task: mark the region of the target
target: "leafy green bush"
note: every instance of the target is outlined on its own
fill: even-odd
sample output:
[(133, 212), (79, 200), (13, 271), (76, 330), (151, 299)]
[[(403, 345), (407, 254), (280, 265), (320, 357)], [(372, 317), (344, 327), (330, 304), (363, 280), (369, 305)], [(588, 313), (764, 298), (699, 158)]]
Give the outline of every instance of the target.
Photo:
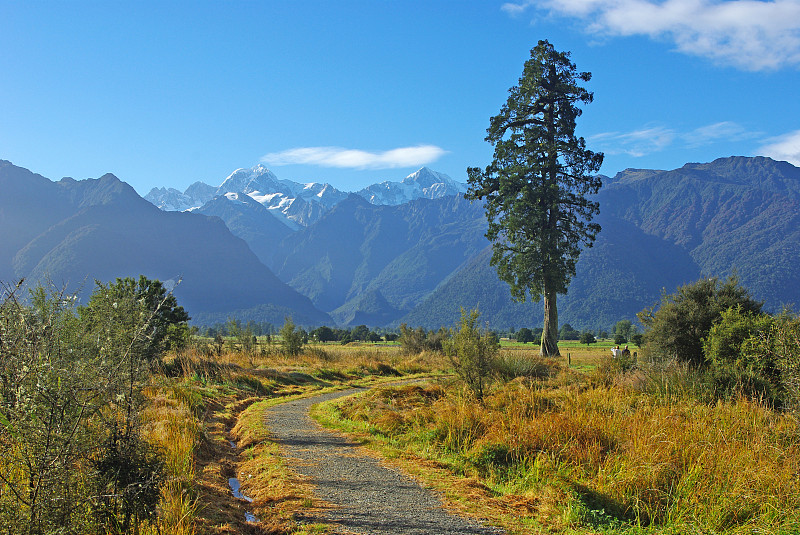
[[(39, 287), (32, 290), (27, 301), (20, 298), (21, 287), (0, 288), (0, 478), (0, 532), (43, 535), (62, 533), (138, 532), (139, 523), (153, 519), (159, 497), (159, 458), (139, 437), (142, 390), (153, 363), (169, 343), (169, 325), (178, 325), (188, 319), (159, 283), (142, 279), (120, 279), (109, 285), (98, 284), (87, 305), (76, 310), (73, 296)], [(109, 429), (122, 429), (117, 436)]]
[(281, 345), (283, 350), (287, 355), (296, 356), (300, 354), (303, 346), (303, 335), (302, 330), (298, 330), (290, 317), (286, 317), (284, 325), (280, 329), (279, 333), (281, 340)]
[(774, 366), (777, 376), (768, 375), (780, 388), (781, 400), (787, 407), (796, 410), (800, 409), (800, 317), (785, 313), (774, 319), (768, 328), (749, 338), (743, 345), (743, 351), (749, 355), (749, 360), (757, 361), (771, 373)]
[(460, 326), (458, 330), (451, 330), (451, 335), (444, 343), (445, 354), (449, 356), (458, 375), (477, 399), (482, 400), (487, 385), (489, 381), (493, 366), (499, 347), (495, 336), (477, 326), (479, 314), (477, 310), (473, 310), (468, 314), (462, 307)]
[(754, 337), (759, 337), (769, 331), (774, 319), (768, 315), (744, 310), (738, 305), (722, 312), (711, 328), (703, 343), (705, 356), (712, 366), (718, 369), (735, 369), (773, 378), (777, 377), (777, 367), (774, 361), (752, 351), (753, 343), (750, 339)]
[(713, 325), (727, 309), (740, 306), (742, 313), (760, 313), (763, 304), (752, 299), (747, 290), (739, 285), (736, 277), (732, 276), (723, 282), (716, 278), (707, 278), (679, 287), (675, 293), (662, 295), (660, 304), (639, 312), (638, 317), (647, 330), (644, 335), (644, 341), (651, 357), (662, 360), (675, 359), (697, 365), (705, 365), (706, 360), (703, 348), (703, 341), (708, 335)]

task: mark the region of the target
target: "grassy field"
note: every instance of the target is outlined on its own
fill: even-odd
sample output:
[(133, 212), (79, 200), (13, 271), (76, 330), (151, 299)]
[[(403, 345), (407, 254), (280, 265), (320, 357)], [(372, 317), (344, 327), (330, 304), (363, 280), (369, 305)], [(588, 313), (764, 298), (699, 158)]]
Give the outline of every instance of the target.
[[(277, 447), (270, 442), (262, 421), (263, 408), (280, 400), (359, 385), (368, 385), (428, 373), (438, 373), (446, 367), (442, 355), (403, 356), (397, 346), (331, 344), (308, 346), (298, 357), (285, 357), (275, 350), (249, 353), (228, 350), (212, 357), (196, 351), (166, 356), (163, 374), (156, 374), (145, 392), (149, 402), (145, 417), (147, 439), (166, 454), (169, 482), (163, 487), (158, 530), (162, 533), (181, 535), (324, 533), (328, 528), (320, 525), (301, 525), (294, 520), (298, 513), (314, 507), (312, 489), (284, 465)], [(242, 482), (242, 492), (253, 499), (252, 511), (260, 522), (246, 523), (242, 502), (233, 496), (227, 480), (237, 476)]]
[[(228, 533), (325, 533), (328, 527), (300, 525), (295, 518), (315, 505), (311, 489), (284, 465), (259, 416), (266, 405), (288, 397), (427, 374), (438, 377), (428, 384), (376, 389), (353, 402), (317, 407), (317, 419), (349, 432), (382, 453), (389, 461), (441, 493), (454, 508), (504, 527), (510, 533), (640, 534), (741, 533), (787, 534), (800, 532), (800, 435), (795, 417), (749, 399), (701, 401), (694, 394), (695, 377), (689, 369), (620, 371), (609, 358), (611, 342), (590, 345), (561, 344), (561, 358), (544, 361), (533, 344), (503, 346), (498, 364), (507, 379), (495, 381), (482, 404), (473, 400), (451, 373), (449, 359), (439, 354), (404, 355), (398, 345), (310, 345), (297, 357), (285, 357), (275, 352), (252, 354), (226, 352), (210, 359), (193, 352), (167, 361), (168, 376), (157, 378), (148, 392), (151, 400), (150, 437), (169, 451), (172, 479), (163, 492), (162, 532), (205, 535)], [(240, 502), (232, 497), (226, 478), (240, 476), (259, 524), (246, 524)]]

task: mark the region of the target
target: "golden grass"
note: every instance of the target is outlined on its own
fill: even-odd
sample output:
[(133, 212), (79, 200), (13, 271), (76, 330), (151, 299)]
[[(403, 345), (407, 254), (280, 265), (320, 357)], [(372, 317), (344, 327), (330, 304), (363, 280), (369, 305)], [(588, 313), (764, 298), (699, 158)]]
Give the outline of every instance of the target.
[(192, 385), (188, 383), (163, 383), (147, 387), (144, 392), (150, 401), (149, 406), (143, 415), (145, 426), (145, 438), (152, 444), (156, 445), (164, 454), (166, 483), (162, 486), (158, 520), (160, 532), (178, 535), (195, 535), (194, 523), (197, 507), (197, 500), (194, 484), (195, 474), (194, 455), (199, 439), (201, 424), (195, 414), (200, 397), (192, 394)]
[(409, 456), (442, 462), (454, 474), (483, 484), (495, 494), (494, 506), (480, 512), (514, 532), (525, 533), (571, 530), (577, 533), (681, 533), (794, 533), (800, 528), (800, 442), (796, 419), (748, 399), (708, 404), (686, 399), (673, 402), (628, 388), (598, 386), (563, 369), (549, 380), (516, 380), (498, 387), (480, 404), (470, 400), (458, 386), (405, 387), (372, 392), (356, 403), (341, 404), (339, 412), (394, 448), (393, 457)]
[[(401, 355), (397, 346), (320, 344), (305, 347), (301, 356), (288, 357), (275, 350), (248, 354), (232, 350), (211, 357), (192, 350), (165, 358), (164, 375), (158, 375), (145, 391), (150, 404), (145, 417), (147, 439), (162, 448), (166, 456), (168, 481), (162, 490), (159, 524), (162, 533), (181, 535), (216, 535), (226, 533), (321, 533), (329, 529), (322, 525), (301, 525), (293, 520), (299, 512), (316, 508), (311, 490), (298, 475), (286, 467), (276, 446), (269, 441), (262, 417), (265, 407), (289, 396), (303, 396), (356, 384), (372, 384), (405, 375), (441, 370), (446, 359), (439, 354)], [(250, 506), (234, 498), (227, 484), (228, 477), (239, 477), (244, 493), (255, 500)], [(245, 523), (243, 506), (253, 511), (260, 520), (257, 524)], [(235, 441), (236, 448), (231, 447), (229, 440)]]

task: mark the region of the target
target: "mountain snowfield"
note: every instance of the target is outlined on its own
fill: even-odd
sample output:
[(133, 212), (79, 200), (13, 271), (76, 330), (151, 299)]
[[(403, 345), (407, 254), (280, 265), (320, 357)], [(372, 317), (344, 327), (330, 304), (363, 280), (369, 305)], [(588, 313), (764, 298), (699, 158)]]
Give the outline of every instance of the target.
[[(350, 195), (326, 183), (300, 183), (279, 178), (265, 166), (260, 164), (250, 169), (240, 168), (232, 173), (216, 188), (198, 181), (182, 192), (172, 188), (153, 188), (144, 198), (164, 211), (198, 211), (204, 214), (204, 205), (222, 195), (231, 201), (237, 201), (239, 194), (247, 195), (268, 209), (271, 214), (292, 230), (307, 227)], [(372, 204), (396, 206), (420, 198), (434, 199), (466, 192), (466, 185), (456, 181), (444, 174), (423, 167), (399, 182), (387, 181), (369, 186), (355, 193)]]

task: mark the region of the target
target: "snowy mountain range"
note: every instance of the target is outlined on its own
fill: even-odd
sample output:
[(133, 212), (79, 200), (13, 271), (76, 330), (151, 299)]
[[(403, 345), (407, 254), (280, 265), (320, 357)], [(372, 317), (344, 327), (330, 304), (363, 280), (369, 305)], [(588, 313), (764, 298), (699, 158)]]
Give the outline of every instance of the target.
[[(315, 222), (336, 205), (349, 196), (349, 192), (343, 192), (326, 183), (301, 183), (280, 179), (262, 164), (249, 169), (237, 169), (223, 181), (218, 188), (198, 181), (182, 192), (173, 188), (153, 188), (144, 198), (164, 211), (197, 211), (205, 214), (207, 203), (220, 197), (224, 197), (231, 201), (241, 201), (240, 196), (245, 195), (263, 205), (275, 217), (292, 230), (306, 227)], [(355, 193), (372, 204), (396, 206), (420, 198), (434, 199), (466, 192), (466, 185), (458, 182), (446, 175), (423, 167), (399, 182), (387, 181), (369, 186)]]

